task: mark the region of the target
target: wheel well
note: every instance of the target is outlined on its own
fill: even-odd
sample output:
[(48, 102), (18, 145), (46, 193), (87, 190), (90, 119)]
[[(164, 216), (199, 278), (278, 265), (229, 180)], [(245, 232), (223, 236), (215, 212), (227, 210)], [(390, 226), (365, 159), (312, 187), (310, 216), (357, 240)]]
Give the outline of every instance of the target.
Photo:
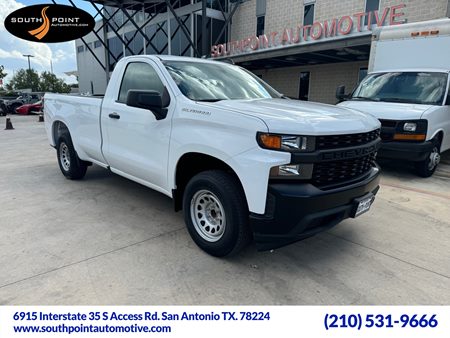
[(70, 134), (68, 129), (66, 125), (63, 122), (59, 121), (55, 121), (53, 124), (52, 132), (53, 136), (53, 140), (56, 146), (56, 144), (58, 139), (59, 139), (60, 135), (66, 132)]
[(173, 196), (175, 211), (178, 211), (182, 209), (182, 202), (184, 191), (191, 178), (201, 172), (209, 170), (222, 170), (231, 174), (237, 178), (240, 185), (242, 185), (237, 175), (231, 167), (221, 160), (211, 156), (199, 153), (189, 153), (182, 156), (177, 163), (175, 181), (176, 189), (173, 190)]
[(444, 135), (443, 131), (442, 130), (438, 132), (435, 137), (439, 140), (440, 144), (442, 144), (443, 139)]

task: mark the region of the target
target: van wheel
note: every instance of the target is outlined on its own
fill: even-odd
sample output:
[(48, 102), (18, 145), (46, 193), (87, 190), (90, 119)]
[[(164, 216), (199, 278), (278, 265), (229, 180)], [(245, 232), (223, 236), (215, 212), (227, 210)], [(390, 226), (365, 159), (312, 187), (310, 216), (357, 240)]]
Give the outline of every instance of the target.
[(59, 138), (57, 144), (57, 157), (59, 166), (61, 171), (65, 177), (69, 179), (76, 180), (83, 178), (85, 176), (87, 169), (87, 163), (83, 161), (78, 157), (74, 148), (69, 134), (64, 132)]
[(236, 177), (223, 171), (215, 170), (200, 173), (193, 177), (189, 182), (185, 190), (183, 198), (183, 207), (185, 223), (190, 234), (195, 243), (203, 250), (211, 255), (218, 257), (230, 256), (239, 252), (247, 245), (251, 237), (248, 221), (248, 209), (244, 193)]
[(436, 137), (433, 141), (433, 148), (427, 156), (426, 160), (419, 162), (415, 162), (415, 168), (418, 175), (422, 177), (428, 177), (432, 176), (436, 169), (440, 161), (440, 140)]

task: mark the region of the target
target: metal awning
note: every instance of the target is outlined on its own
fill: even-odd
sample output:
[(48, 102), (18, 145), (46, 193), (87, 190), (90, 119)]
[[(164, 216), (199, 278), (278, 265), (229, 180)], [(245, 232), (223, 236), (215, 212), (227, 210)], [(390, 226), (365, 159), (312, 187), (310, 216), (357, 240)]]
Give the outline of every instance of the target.
[(282, 48), (264, 50), (248, 54), (225, 57), (234, 61), (234, 63), (239, 64), (251, 70), (276, 68), (296, 66), (313, 65), (331, 63), (363, 61), (368, 61), (370, 53), (371, 35), (367, 34), (360, 36), (336, 40), (319, 42)]

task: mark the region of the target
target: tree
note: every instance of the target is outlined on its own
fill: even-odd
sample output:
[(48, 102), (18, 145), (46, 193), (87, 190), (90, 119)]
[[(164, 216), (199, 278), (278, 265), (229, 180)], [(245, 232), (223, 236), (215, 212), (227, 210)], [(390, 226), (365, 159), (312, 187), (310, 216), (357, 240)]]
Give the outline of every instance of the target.
[(69, 93), (71, 90), (70, 86), (65, 83), (63, 79), (58, 78), (57, 76), (52, 73), (45, 71), (39, 75), (34, 69), (30, 70), (20, 69), (13, 77), (5, 87), (9, 90), (15, 90), (26, 89), (30, 88), (34, 91), (49, 92), (65, 93)]
[(41, 73), (39, 87), (39, 91), (44, 92), (68, 93), (72, 90), (71, 89), (70, 85), (66, 84), (63, 79), (57, 78), (57, 76), (52, 73), (45, 71)]
[(0, 65), (0, 79), (6, 78), (5, 77), (9, 74), (5, 73), (4, 72), (4, 66), (2, 65)]
[(15, 90), (26, 89), (31, 88), (29, 89), (36, 90), (39, 86), (39, 74), (33, 69), (30, 70), (20, 69), (7, 84), (6, 87), (9, 90)]

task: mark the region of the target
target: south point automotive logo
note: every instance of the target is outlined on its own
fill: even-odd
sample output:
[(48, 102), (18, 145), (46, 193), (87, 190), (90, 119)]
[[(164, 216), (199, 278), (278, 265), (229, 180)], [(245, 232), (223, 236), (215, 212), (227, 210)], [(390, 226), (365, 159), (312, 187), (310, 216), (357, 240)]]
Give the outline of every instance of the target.
[(91, 15), (81, 9), (70, 6), (51, 4), (41, 4), (21, 8), (8, 15), (5, 21), (5, 27), (12, 35), (25, 40), (36, 42), (49, 43), (64, 42), (74, 40), (83, 37), (94, 29), (95, 21)]

